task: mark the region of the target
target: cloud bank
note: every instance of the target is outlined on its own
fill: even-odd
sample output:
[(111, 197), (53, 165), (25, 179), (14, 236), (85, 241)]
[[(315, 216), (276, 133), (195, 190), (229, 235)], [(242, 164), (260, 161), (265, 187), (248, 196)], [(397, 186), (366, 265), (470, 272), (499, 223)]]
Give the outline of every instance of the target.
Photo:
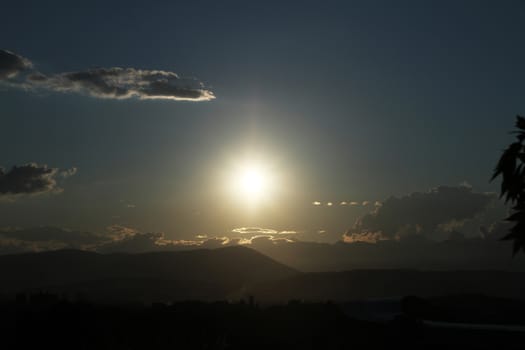
[[(29, 90), (40, 90), (67, 93), (76, 93), (98, 98), (109, 99), (123, 99), (136, 98), (144, 100), (149, 99), (158, 99), (180, 101), (208, 101), (215, 98), (213, 92), (206, 88), (203, 83), (195, 79), (181, 77), (174, 72), (159, 70), (144, 70), (140, 69), (115, 67), (90, 69), (81, 71), (47, 74), (32, 70), (33, 64), (30, 60), (7, 50), (0, 50), (0, 81), (4, 81), (10, 86), (20, 87)], [(20, 72), (28, 72), (23, 77)]]
[(63, 249), (76, 249), (106, 253), (121, 252), (136, 253), (154, 251), (179, 250), (189, 247), (197, 247), (201, 245), (201, 241), (167, 240), (162, 232), (148, 232), (144, 233), (132, 228), (121, 225), (111, 225), (103, 232), (88, 232), (56, 227), (8, 228), (0, 229), (0, 254), (43, 251)]
[(509, 228), (501, 225), (485, 237), (466, 238), (460, 235), (454, 235), (449, 239), (442, 241), (429, 240), (423, 236), (414, 236), (400, 240), (384, 240), (373, 243), (358, 242), (350, 243), (337, 242), (333, 244), (292, 240), (280, 236), (258, 235), (243, 239), (235, 239), (227, 237), (214, 237), (195, 240), (167, 240), (163, 233), (145, 233), (123, 226), (106, 228), (106, 232), (94, 233), (49, 227), (44, 227), (25, 229), (0, 229), (0, 254), (40, 251), (62, 249), (80, 249), (105, 253), (136, 253), (160, 251), (175, 251), (206, 248), (212, 249), (242, 244), (258, 251), (282, 263), (302, 271), (331, 271), (355, 269), (391, 268), (412, 269), (463, 269), (486, 270), (525, 270), (525, 256), (512, 257), (511, 243), (498, 240)]
[(287, 237), (296, 233), (289, 231), (278, 231), (270, 229), (256, 228), (242, 228), (242, 234), (235, 236), (209, 237), (205, 235), (200, 235), (193, 240), (175, 239), (167, 239), (163, 232), (142, 232), (134, 228), (122, 225), (115, 224), (109, 226), (102, 232), (87, 232), (56, 227), (12, 228), (0, 228), (0, 254), (27, 252), (33, 252), (62, 249), (76, 249), (108, 253), (124, 252), (129, 253), (136, 253), (160, 251), (174, 251), (201, 248), (212, 249), (221, 247), (238, 245), (269, 246), (276, 244), (295, 242)]
[(446, 238), (453, 231), (460, 229), (479, 214), (485, 211), (497, 198), (496, 194), (474, 192), (471, 187), (461, 186), (457, 187), (441, 186), (422, 193), (416, 192), (400, 198), (390, 197), (374, 210), (358, 219), (351, 229), (346, 232), (343, 237), (346, 242), (375, 242), (383, 240), (398, 239), (414, 235), (422, 235), (428, 238), (441, 240)]

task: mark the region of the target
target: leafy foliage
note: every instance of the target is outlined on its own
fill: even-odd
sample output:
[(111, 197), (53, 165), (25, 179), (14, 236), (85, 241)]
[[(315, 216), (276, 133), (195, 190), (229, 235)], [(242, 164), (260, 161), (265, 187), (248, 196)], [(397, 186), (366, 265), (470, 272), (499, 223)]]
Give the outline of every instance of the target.
[(509, 145), (502, 154), (492, 176), (491, 181), (501, 175), (502, 179), (500, 194), (500, 198), (504, 198), (506, 203), (512, 203), (514, 212), (505, 220), (515, 222), (508, 235), (502, 238), (504, 240), (514, 240), (513, 253), (515, 254), (522, 249), (525, 253), (525, 143), (525, 117), (517, 115), (515, 125), (518, 130), (515, 131), (517, 141)]

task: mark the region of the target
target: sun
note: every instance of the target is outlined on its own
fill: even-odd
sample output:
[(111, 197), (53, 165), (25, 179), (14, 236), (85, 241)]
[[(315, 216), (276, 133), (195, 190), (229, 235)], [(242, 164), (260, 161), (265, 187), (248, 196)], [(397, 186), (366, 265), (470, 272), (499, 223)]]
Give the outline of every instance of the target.
[(269, 197), (272, 191), (272, 184), (273, 180), (269, 170), (261, 164), (253, 162), (247, 162), (237, 167), (233, 173), (232, 180), (233, 189), (238, 198), (239, 198), (246, 202), (254, 203), (259, 202)]
[(238, 181), (239, 189), (240, 191), (248, 196), (253, 197), (259, 197), (264, 192), (267, 187), (267, 180), (266, 176), (263, 171), (259, 168), (255, 167), (248, 167), (241, 170)]

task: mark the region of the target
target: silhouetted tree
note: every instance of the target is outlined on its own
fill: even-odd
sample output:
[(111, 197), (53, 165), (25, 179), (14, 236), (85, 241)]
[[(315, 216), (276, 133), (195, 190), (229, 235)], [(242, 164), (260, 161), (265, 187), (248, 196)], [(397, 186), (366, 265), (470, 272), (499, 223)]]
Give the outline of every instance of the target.
[(525, 143), (525, 118), (517, 115), (515, 125), (518, 130), (515, 131), (517, 141), (509, 145), (502, 154), (492, 176), (491, 181), (501, 175), (502, 179), (500, 194), (500, 198), (505, 197), (505, 203), (509, 202), (513, 204), (513, 213), (506, 220), (516, 223), (502, 240), (513, 240), (514, 243), (513, 250), (514, 255), (521, 249), (525, 252)]

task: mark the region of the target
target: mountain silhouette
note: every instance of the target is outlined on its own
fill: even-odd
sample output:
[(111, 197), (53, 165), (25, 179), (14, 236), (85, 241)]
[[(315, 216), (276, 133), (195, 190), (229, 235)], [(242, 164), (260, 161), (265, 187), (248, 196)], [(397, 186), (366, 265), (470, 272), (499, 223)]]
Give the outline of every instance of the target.
[(0, 257), (0, 293), (8, 294), (26, 291), (43, 290), (51, 292), (85, 296), (89, 298), (111, 301), (124, 301), (187, 300), (191, 299), (212, 300), (241, 296), (243, 290), (254, 284), (287, 278), (298, 272), (248, 248), (237, 246), (210, 250), (204, 249), (176, 252), (160, 252), (136, 254), (103, 254), (73, 250), (7, 255)]
[(321, 301), (330, 300), (340, 302), (373, 298), (385, 298), (415, 295), (422, 297), (473, 293), (522, 299), (525, 294), (525, 272), (507, 271), (469, 271), (374, 269), (331, 272), (301, 273), (252, 249), (241, 246), (223, 248), (170, 252), (158, 252), (134, 254), (124, 253), (105, 254), (74, 250), (68, 250), (0, 256), (0, 295), (12, 295), (20, 292), (31, 293), (42, 291), (82, 299), (115, 303), (197, 300), (205, 301), (222, 300), (236, 300), (253, 296), (261, 303), (286, 302), (290, 300)]

